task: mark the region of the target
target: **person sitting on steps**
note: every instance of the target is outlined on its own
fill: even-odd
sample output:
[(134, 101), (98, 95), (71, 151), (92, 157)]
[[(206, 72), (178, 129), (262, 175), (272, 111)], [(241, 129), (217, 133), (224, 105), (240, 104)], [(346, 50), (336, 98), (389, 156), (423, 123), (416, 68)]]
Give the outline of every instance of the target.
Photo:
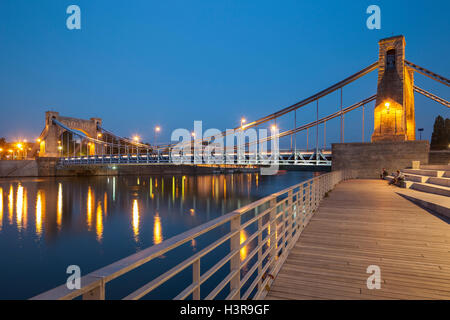
[(397, 172), (393, 179), (389, 182), (390, 185), (394, 184), (398, 186), (401, 186), (402, 181), (403, 182), (405, 178), (403, 174), (403, 173), (400, 172), (400, 170), (397, 170)]
[(384, 180), (387, 175), (388, 177), (388, 173), (386, 169), (384, 168), (383, 168), (381, 173), (380, 175), (380, 179)]

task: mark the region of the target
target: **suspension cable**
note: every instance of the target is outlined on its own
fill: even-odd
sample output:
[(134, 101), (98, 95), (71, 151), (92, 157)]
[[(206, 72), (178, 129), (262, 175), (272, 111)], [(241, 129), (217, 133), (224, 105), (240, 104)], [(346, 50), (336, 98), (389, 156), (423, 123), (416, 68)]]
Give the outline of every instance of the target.
[(431, 93), (423, 89), (418, 87), (419, 86), (414, 86), (414, 91), (415, 91), (437, 102), (449, 108), (450, 108), (450, 102)]

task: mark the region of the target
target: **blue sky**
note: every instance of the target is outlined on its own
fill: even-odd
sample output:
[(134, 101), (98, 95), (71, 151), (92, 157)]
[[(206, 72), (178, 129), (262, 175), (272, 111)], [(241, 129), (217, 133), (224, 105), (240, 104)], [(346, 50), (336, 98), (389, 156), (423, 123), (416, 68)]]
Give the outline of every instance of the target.
[[(447, 77), (450, 73), (448, 60), (450, 48), (448, 11), (450, 7), (449, 1), (244, 1), (153, 1), (143, 0), (123, 1), (77, 0), (0, 0), (0, 135), (11, 139), (36, 137), (44, 127), (44, 111), (57, 110), (63, 115), (83, 118), (102, 117), (106, 128), (124, 136), (140, 134), (145, 141), (153, 142), (153, 128), (157, 124), (162, 127), (159, 141), (169, 141), (171, 131), (177, 128), (192, 129), (194, 120), (202, 120), (204, 128), (231, 128), (237, 126), (242, 116), (254, 120), (301, 100), (377, 61), (378, 40), (397, 34), (406, 35), (406, 59)], [(425, 128), (424, 137), (429, 138), (435, 115), (450, 116), (446, 108), (416, 94), (416, 126)], [(344, 105), (349, 105), (376, 93), (376, 71), (367, 77), (344, 89)], [(346, 141), (361, 141), (361, 111), (355, 111), (346, 121)], [(450, 99), (448, 87), (416, 74), (416, 84), (446, 99)], [(82, 30), (66, 29), (66, 8), (72, 3), (81, 7)], [(375, 3), (381, 7), (381, 30), (366, 29), (366, 7)], [(340, 97), (336, 94), (320, 102), (320, 116), (337, 111)], [(314, 120), (315, 103), (297, 112), (298, 124)], [(365, 139), (369, 139), (373, 129), (373, 104), (366, 108)], [(327, 125), (326, 143), (337, 141), (339, 121)], [(293, 126), (293, 116), (278, 121), (281, 131)], [(299, 146), (306, 144), (304, 135), (297, 137)]]

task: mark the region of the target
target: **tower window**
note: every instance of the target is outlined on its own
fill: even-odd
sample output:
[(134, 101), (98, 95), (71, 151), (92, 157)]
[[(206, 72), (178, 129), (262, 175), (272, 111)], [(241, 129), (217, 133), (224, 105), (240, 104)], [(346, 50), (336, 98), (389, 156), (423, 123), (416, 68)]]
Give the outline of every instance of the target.
[(396, 50), (392, 49), (388, 51), (387, 50), (386, 57), (386, 70), (395, 70), (395, 51)]

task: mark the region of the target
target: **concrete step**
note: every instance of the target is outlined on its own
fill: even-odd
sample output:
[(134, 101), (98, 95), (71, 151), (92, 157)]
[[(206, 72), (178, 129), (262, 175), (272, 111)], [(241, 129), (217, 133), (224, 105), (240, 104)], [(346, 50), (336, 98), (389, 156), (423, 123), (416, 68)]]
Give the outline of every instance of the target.
[(442, 177), (447, 173), (449, 173), (450, 175), (450, 171), (431, 170), (415, 169), (403, 169), (402, 171), (403, 173), (426, 176), (433, 177)]
[(433, 184), (427, 183), (423, 183), (413, 182), (410, 188), (424, 192), (450, 197), (450, 188), (448, 187)]
[(433, 170), (446, 171), (450, 171), (450, 165), (420, 165), (420, 169), (427, 170)]
[(425, 176), (412, 174), (404, 173), (405, 177), (405, 180), (410, 181), (423, 183), (427, 182), (430, 178), (431, 177)]
[(398, 189), (397, 193), (403, 196), (409, 200), (415, 203), (424, 208), (432, 211), (448, 218), (450, 218), (450, 198), (440, 195), (431, 194), (409, 189), (409, 190), (402, 189)]
[(444, 177), (429, 177), (427, 181), (423, 181), (430, 184), (438, 185), (446, 187), (450, 187), (450, 178)]
[(450, 187), (450, 178), (444, 177), (433, 177), (418, 175), (411, 174), (405, 173), (405, 180), (410, 181), (422, 183), (425, 183), (438, 185), (446, 187)]

